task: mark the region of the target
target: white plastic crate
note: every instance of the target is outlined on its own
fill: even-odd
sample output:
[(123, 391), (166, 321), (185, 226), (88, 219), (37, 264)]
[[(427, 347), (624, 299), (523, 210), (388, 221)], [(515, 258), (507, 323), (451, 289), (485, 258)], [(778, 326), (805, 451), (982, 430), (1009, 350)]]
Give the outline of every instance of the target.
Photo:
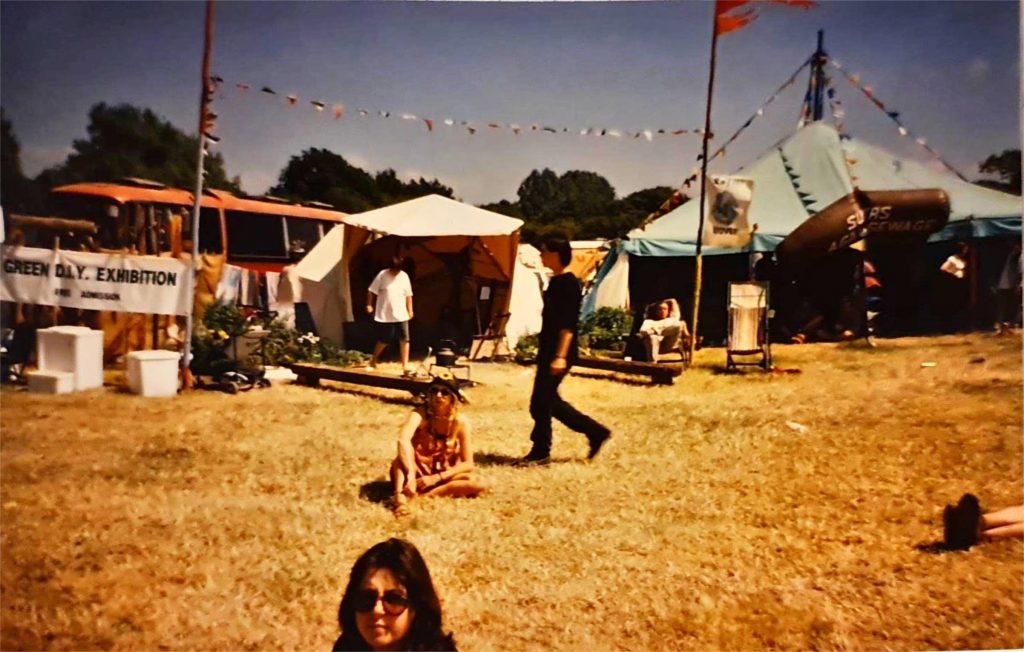
[(75, 390), (82, 390), (103, 387), (103, 332), (80, 326), (56, 326), (50, 328), (40, 329), (37, 334), (37, 358), (39, 371), (52, 371), (69, 372), (73, 374), (73, 386)]
[(160, 350), (145, 350), (128, 353), (126, 360), (126, 369), (129, 388), (132, 393), (148, 397), (165, 397), (176, 396), (178, 389), (178, 373), (180, 354), (174, 351)]
[(74, 391), (74, 374), (70, 372), (37, 370), (25, 373), (29, 393), (46, 394), (66, 394)]

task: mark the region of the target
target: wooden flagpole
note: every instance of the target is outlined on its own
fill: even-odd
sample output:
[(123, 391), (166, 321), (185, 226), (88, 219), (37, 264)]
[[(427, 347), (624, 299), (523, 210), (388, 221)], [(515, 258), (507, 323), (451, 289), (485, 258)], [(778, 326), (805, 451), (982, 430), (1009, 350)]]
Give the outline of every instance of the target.
[(713, 19), (713, 33), (711, 45), (710, 63), (704, 131), (702, 141), (702, 148), (699, 205), (699, 218), (696, 247), (695, 276), (692, 317), (692, 336), (689, 344), (691, 361), (695, 351), (698, 338), (698, 322), (702, 283), (702, 241), (706, 207), (706, 177), (708, 161), (708, 149), (709, 141), (712, 136), (711, 129), (712, 101), (715, 75), (717, 42), (719, 34), (717, 19), (717, 4)]
[(198, 247), (198, 239), (204, 178), (204, 162), (206, 143), (205, 133), (209, 106), (213, 91), (210, 78), (211, 70), (214, 6), (214, 0), (206, 0), (205, 27), (199, 118), (195, 197), (191, 226), (191, 257), (189, 261), (190, 269), (186, 277), (188, 304), (186, 319), (185, 339), (181, 364), (181, 373), (184, 389), (191, 389), (194, 381), (190, 371), (191, 345), (194, 323), (194, 314), (196, 275), (199, 266)]

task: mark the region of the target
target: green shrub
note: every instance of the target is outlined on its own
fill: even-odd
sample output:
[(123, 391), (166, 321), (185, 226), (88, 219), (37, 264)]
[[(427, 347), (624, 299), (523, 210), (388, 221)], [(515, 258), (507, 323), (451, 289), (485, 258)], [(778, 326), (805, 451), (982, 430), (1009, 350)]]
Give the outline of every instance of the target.
[(514, 356), (515, 361), (519, 363), (530, 363), (536, 360), (538, 352), (539, 338), (539, 334), (530, 334), (519, 338), (515, 347)]
[(586, 317), (580, 327), (581, 340), (585, 339), (591, 348), (608, 350), (621, 348), (631, 331), (633, 319), (631, 312), (627, 309), (607, 307), (602, 307)]
[[(249, 358), (243, 362), (246, 367), (277, 366), (299, 362), (321, 363), (338, 366), (349, 366), (363, 362), (370, 358), (366, 354), (356, 351), (345, 350), (310, 333), (300, 333), (291, 327), (282, 319), (275, 319), (264, 326), (265, 332)], [(256, 324), (247, 320), (237, 306), (215, 303), (208, 308), (192, 339), (193, 360), (190, 366), (195, 374), (216, 375), (240, 366), (228, 354), (228, 350), (235, 338), (242, 336), (251, 331)]]
[(245, 317), (236, 305), (224, 304), (217, 302), (207, 307), (202, 320), (204, 326), (212, 333), (216, 335), (222, 331), (224, 339), (234, 338), (244, 334), (249, 328)]

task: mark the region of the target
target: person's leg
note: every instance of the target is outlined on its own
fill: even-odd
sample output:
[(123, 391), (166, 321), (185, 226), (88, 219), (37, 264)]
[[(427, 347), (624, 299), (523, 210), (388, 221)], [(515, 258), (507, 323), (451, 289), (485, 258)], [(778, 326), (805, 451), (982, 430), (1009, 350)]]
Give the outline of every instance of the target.
[(591, 457), (596, 454), (595, 447), (599, 449), (604, 440), (609, 436), (610, 430), (589, 416), (584, 414), (562, 399), (558, 393), (558, 387), (565, 375), (555, 379), (552, 393), (551, 416), (569, 428), (586, 436), (592, 447)]
[(484, 492), (487, 488), (486, 484), (475, 471), (469, 471), (461, 473), (444, 483), (433, 487), (422, 495), (434, 497), (475, 497)]
[(530, 402), (530, 414), (534, 421), (534, 427), (530, 435), (532, 446), (526, 458), (535, 459), (549, 458), (552, 442), (552, 430), (551, 426), (552, 410), (552, 404), (556, 397), (557, 381), (550, 375), (550, 371), (544, 367), (547, 363), (539, 360)]
[(981, 530), (986, 531), (993, 528), (1024, 523), (1024, 505), (1009, 507), (997, 511), (984, 514), (981, 518)]
[(652, 332), (648, 332), (643, 335), (643, 339), (648, 355), (648, 361), (656, 363), (659, 361), (659, 354), (662, 338), (658, 335)]
[(394, 491), (393, 508), (396, 514), (404, 513), (407, 509), (408, 497), (403, 491), (406, 481), (406, 471), (400, 460), (397, 457), (392, 463), (390, 470), (390, 474)]
[(404, 341), (401, 341), (399, 345), (400, 356), (403, 372), (407, 372), (409, 365), (409, 358), (410, 344), (408, 340)]
[(399, 350), (403, 373), (408, 373), (409, 369), (409, 355), (410, 347), (409, 326), (408, 322), (402, 322), (396, 325), (397, 336), (399, 341)]
[(369, 366), (372, 368), (376, 368), (378, 364), (380, 357), (387, 345), (387, 343), (383, 341), (376, 342), (373, 350), (371, 362)]
[(985, 540), (995, 540), (1013, 538), (1024, 539), (1024, 523), (1017, 523), (1007, 525), (985, 530), (981, 533), (981, 538)]

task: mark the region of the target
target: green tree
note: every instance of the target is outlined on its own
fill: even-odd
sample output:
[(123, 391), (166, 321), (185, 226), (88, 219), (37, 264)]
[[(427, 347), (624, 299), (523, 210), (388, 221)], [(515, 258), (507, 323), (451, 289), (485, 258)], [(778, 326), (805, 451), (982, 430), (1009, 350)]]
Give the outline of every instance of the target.
[(22, 171), (20, 157), (20, 145), (14, 133), (12, 124), (0, 107), (0, 202), (4, 207), (6, 212), (25, 212), (29, 207), (30, 202), (29, 193), (30, 180), (25, 177)]
[[(177, 188), (190, 189), (195, 186), (196, 162), (198, 143), (197, 137), (188, 135), (150, 110), (126, 104), (111, 106), (101, 102), (93, 106), (89, 112), (88, 139), (73, 141), (73, 150), (64, 163), (44, 171), (38, 179), (47, 188), (66, 183), (90, 181), (110, 181), (125, 177), (140, 177), (155, 180)], [(238, 192), (239, 188), (227, 175), (223, 158), (220, 153), (210, 152), (205, 159), (205, 187)]]
[(570, 170), (559, 177), (557, 188), (557, 201), (556, 214), (558, 218), (574, 218), (585, 221), (595, 217), (612, 215), (617, 208), (615, 190), (605, 178), (594, 172), (575, 170)]
[(453, 190), (439, 181), (421, 178), (407, 183), (400, 180), (393, 169), (387, 169), (373, 175), (349, 163), (340, 155), (326, 149), (310, 148), (291, 158), (279, 175), (278, 184), (270, 190), (272, 194), (295, 200), (310, 200), (326, 202), (345, 212), (357, 213), (431, 194), (453, 197)]
[(501, 200), (498, 202), (480, 205), (479, 208), (515, 218), (523, 219), (523, 212), (518, 202), (510, 202), (507, 200)]
[(378, 206), (380, 198), (374, 178), (362, 169), (350, 164), (341, 156), (327, 149), (311, 148), (291, 158), (279, 175), (278, 185), (271, 189), (272, 194), (297, 200), (309, 200), (329, 203), (346, 212), (360, 212), (368, 207)]
[(522, 212), (529, 220), (543, 223), (550, 222), (557, 214), (559, 177), (551, 170), (547, 168), (541, 171), (533, 170), (520, 185), (517, 192), (519, 205)]
[(984, 161), (979, 164), (979, 172), (997, 175), (1001, 181), (995, 182), (988, 180), (978, 181), (983, 185), (1020, 195), (1022, 191), (1021, 149), (1012, 149), (988, 156)]

